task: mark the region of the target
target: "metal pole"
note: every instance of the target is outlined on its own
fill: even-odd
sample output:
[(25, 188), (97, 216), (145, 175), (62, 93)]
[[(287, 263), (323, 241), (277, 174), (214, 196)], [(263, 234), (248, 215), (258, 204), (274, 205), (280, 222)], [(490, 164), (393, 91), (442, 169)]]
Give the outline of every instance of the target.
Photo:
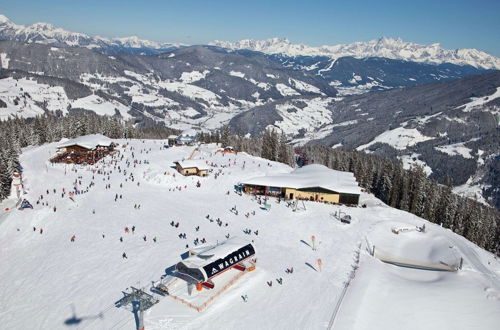
[(140, 305), (139, 308), (139, 319), (138, 330), (142, 330), (146, 329), (144, 327), (144, 319), (143, 310)]

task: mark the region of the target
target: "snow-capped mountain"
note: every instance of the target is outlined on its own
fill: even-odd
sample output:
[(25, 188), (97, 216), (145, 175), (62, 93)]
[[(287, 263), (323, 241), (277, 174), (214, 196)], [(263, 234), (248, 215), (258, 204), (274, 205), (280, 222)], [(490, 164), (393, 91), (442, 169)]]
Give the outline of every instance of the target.
[(132, 53), (155, 54), (180, 47), (182, 44), (166, 43), (162, 43), (140, 39), (136, 36), (117, 38), (94, 37), (81, 33), (67, 31), (47, 23), (36, 23), (29, 26), (18, 25), (9, 20), (6, 16), (0, 14), (0, 40), (6, 40), (17, 41), (27, 43), (38, 43), (61, 47), (83, 47), (96, 50), (106, 54), (127, 53)]
[(438, 42), (430, 45), (423, 45), (411, 42), (404, 42), (401, 38), (394, 39), (392, 38), (382, 37), (377, 39), (366, 42), (356, 42), (349, 44), (342, 44), (327, 46), (314, 47), (301, 44), (294, 44), (285, 38), (273, 38), (262, 40), (245, 39), (235, 42), (220, 41), (216, 40), (209, 44), (233, 50), (242, 49), (246, 49), (271, 54), (284, 54), (288, 56), (327, 56), (334, 59), (349, 56), (357, 58), (380, 57), (416, 62), (433, 63), (451, 63), (459, 65), (468, 65), (488, 69), (500, 69), (500, 59), (482, 51), (474, 49), (459, 49), (451, 50), (443, 49)]

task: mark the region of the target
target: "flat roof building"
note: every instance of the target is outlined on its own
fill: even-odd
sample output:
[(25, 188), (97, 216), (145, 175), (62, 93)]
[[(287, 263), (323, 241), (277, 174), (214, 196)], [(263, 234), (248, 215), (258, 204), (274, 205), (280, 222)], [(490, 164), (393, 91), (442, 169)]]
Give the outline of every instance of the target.
[(310, 164), (294, 170), (290, 173), (258, 177), (247, 180), (243, 183), (245, 193), (249, 193), (294, 199), (309, 200), (322, 202), (346, 204), (358, 204), (361, 190), (353, 174), (354, 173), (334, 170), (330, 169), (325, 166), (317, 164)]

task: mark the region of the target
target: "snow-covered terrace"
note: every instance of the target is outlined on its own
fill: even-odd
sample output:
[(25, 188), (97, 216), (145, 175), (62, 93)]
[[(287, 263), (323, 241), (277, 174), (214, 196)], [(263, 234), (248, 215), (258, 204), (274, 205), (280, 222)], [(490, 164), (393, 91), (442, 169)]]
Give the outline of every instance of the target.
[(312, 188), (317, 187), (341, 193), (360, 195), (361, 190), (353, 174), (354, 173), (334, 170), (330, 169), (325, 166), (317, 164), (310, 164), (294, 170), (291, 173), (268, 176), (256, 177), (241, 183), (245, 185), (250, 185), (287, 188), (300, 189)]

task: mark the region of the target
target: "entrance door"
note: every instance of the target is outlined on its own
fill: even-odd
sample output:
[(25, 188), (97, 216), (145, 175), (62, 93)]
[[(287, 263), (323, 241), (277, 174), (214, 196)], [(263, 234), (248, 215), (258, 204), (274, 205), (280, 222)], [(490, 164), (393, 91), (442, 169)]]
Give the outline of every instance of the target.
[(293, 199), (294, 195), (293, 193), (290, 193), (290, 199)]

